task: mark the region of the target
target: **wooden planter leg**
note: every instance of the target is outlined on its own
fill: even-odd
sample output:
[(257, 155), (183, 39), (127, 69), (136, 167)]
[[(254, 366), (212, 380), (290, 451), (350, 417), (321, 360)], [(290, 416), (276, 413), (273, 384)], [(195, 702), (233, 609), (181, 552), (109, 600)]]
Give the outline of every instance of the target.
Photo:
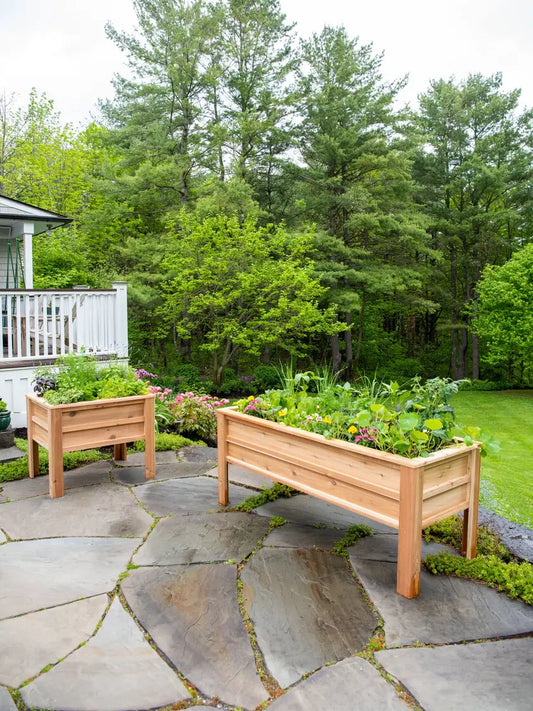
[(480, 450), (477, 448), (471, 452), (468, 466), (470, 476), (469, 507), (464, 510), (462, 537), (462, 555), (469, 559), (476, 557), (477, 549), (478, 512), (479, 506), (480, 470)]
[(227, 443), (226, 439), (227, 433), (227, 421), (223, 413), (219, 411), (217, 414), (217, 436), (218, 458), (218, 480), (219, 504), (224, 506), (228, 505), (229, 501), (228, 464), (227, 459)]
[(33, 435), (34, 426), (33, 425), (33, 410), (31, 401), (27, 400), (27, 427), (28, 449), (28, 459), (29, 477), (33, 478), (39, 474), (39, 454), (38, 443), (34, 440)]
[(400, 467), (400, 499), (398, 545), (397, 582), (397, 593), (409, 599), (418, 596), (420, 589), (421, 543), (423, 484), (423, 467)]
[(62, 415), (61, 411), (49, 409), (49, 435), (50, 439), (49, 446), (49, 494), (51, 498), (63, 497), (64, 493), (63, 460), (62, 421)]
[(144, 409), (145, 420), (145, 479), (151, 479), (155, 478), (155, 429), (154, 425), (155, 409), (155, 398), (148, 398), (145, 402)]
[(114, 445), (114, 451), (113, 456), (115, 461), (127, 461), (127, 443), (121, 443)]

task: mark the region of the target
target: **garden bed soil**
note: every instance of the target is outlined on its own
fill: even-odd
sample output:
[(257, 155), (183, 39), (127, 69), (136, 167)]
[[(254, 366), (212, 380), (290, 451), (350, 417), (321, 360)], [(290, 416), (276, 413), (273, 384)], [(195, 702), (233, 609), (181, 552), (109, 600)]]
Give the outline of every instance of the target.
[(397, 592), (407, 598), (418, 596), (420, 587), (421, 529), (464, 510), (462, 554), (471, 559), (476, 556), (480, 466), (480, 450), (477, 444), (470, 446), (459, 444), (422, 457), (412, 459), (339, 440), (329, 440), (320, 435), (240, 413), (234, 408), (222, 408), (217, 411), (218, 425), (218, 454), (219, 504), (228, 504), (228, 463), (239, 465), (303, 492), (340, 506), (398, 530), (398, 553)]
[(45, 447), (49, 453), (49, 490), (51, 498), (62, 497), (64, 492), (63, 471), (63, 453), (108, 446), (114, 446), (114, 459), (126, 460), (126, 443), (140, 440), (145, 440), (145, 478), (150, 479), (155, 477), (155, 395), (151, 394), (56, 405), (51, 405), (42, 398), (27, 393), (27, 424), (29, 477), (33, 478), (39, 471), (38, 445)]

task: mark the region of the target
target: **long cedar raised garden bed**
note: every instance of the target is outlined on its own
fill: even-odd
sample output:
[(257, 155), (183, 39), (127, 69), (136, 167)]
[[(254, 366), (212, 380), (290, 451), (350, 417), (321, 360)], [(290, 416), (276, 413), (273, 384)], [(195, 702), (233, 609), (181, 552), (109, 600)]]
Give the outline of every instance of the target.
[(64, 492), (63, 473), (63, 453), (113, 445), (115, 459), (126, 460), (126, 443), (141, 440), (145, 440), (145, 479), (155, 477), (155, 395), (151, 394), (56, 405), (51, 405), (42, 398), (27, 393), (27, 427), (29, 466), (29, 477), (33, 477), (39, 474), (38, 444), (49, 450), (49, 490), (51, 498), (62, 497)]
[(433, 453), (426, 458), (411, 459), (343, 441), (326, 439), (321, 435), (261, 419), (238, 412), (233, 408), (218, 409), (218, 455), (219, 501), (223, 506), (228, 504), (228, 462), (242, 466), (303, 492), (340, 506), (398, 530), (397, 592), (407, 598), (418, 596), (420, 588), (421, 541), (422, 529), (453, 514), (464, 511), (462, 554), (471, 559), (476, 555), (480, 465), (480, 448), (476, 445), (468, 446), (460, 444)]

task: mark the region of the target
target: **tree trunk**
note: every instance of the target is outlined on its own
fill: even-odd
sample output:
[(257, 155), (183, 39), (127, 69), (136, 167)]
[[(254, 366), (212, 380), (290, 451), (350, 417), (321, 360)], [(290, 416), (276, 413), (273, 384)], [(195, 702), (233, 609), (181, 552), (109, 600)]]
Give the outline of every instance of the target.
[(333, 372), (336, 373), (340, 371), (342, 362), (339, 343), (339, 334), (334, 334), (331, 339), (332, 355), (332, 362)]
[(264, 365), (269, 365), (270, 363), (270, 359), (271, 353), (270, 348), (270, 344), (266, 343), (264, 347), (263, 356), (262, 360)]
[(353, 367), (353, 371), (354, 375), (357, 375), (359, 368), (361, 349), (363, 337), (364, 323), (365, 310), (366, 302), (366, 294), (367, 293), (363, 292), (361, 308), (357, 338), (356, 350)]
[(345, 346), (345, 359), (346, 365), (345, 369), (346, 373), (346, 377), (349, 379), (351, 377), (351, 373), (353, 360), (353, 343), (352, 339), (351, 318), (351, 313), (346, 311), (345, 317), (347, 328), (344, 334)]
[(455, 248), (452, 244), (450, 247), (450, 275), (451, 297), (451, 311), (450, 315), (451, 325), (451, 371), (454, 379), (460, 379), (458, 368), (458, 329), (457, 306), (456, 302), (457, 294), (457, 281)]
[(480, 378), (479, 359), (479, 340), (476, 334), (472, 332), (471, 335), (472, 359), (472, 379), (477, 380)]

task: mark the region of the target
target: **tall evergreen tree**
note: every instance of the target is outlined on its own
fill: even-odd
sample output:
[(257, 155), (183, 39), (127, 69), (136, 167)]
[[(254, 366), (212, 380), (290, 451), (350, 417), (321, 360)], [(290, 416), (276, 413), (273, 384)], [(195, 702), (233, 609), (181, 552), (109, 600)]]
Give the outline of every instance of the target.
[(112, 137), (120, 158), (116, 177), (122, 181), (125, 192), (134, 209), (155, 225), (152, 218), (161, 217), (170, 206), (185, 205), (190, 201), (192, 180), (205, 161), (205, 134), (207, 123), (204, 110), (205, 93), (211, 79), (206, 58), (213, 38), (217, 34), (216, 19), (203, 0), (134, 0), (139, 28), (132, 34), (121, 33), (108, 24), (107, 34), (127, 56), (132, 78), (116, 77), (115, 82), (116, 96), (101, 107), (112, 131)]
[(433, 296), (442, 303), (451, 335), (451, 371), (454, 377), (479, 377), (479, 348), (476, 334), (470, 328), (470, 316), (476, 309), (476, 284), (485, 265), (503, 263), (517, 247), (531, 240), (533, 187), (532, 154), (532, 111), (517, 112), (520, 91), (503, 92), (501, 75), (490, 76), (472, 75), (464, 82), (456, 83), (452, 80), (432, 82), (430, 90), (421, 96), (419, 124), (422, 143), (416, 163), (416, 177), (421, 185), (420, 199), (431, 219), (430, 231), (434, 245), (445, 257), (439, 279), (435, 270)]
[[(317, 221), (328, 234), (318, 242), (323, 255), (321, 266), (325, 282), (335, 282), (335, 294), (347, 331), (332, 338), (334, 369), (339, 370), (342, 362), (340, 335), (344, 336), (344, 365), (348, 371), (359, 364), (368, 305), (403, 295), (407, 309), (417, 309), (422, 281), (416, 257), (426, 252), (426, 235), (412, 199), (410, 165), (396, 129), (397, 119), (393, 112), (393, 100), (402, 82), (389, 85), (383, 82), (380, 73), (382, 57), (374, 53), (371, 45), (359, 45), (358, 40), (349, 37), (344, 28), (326, 27), (320, 35), (315, 35), (303, 45), (304, 62), (300, 82), (304, 103), (300, 146), (305, 168), (302, 174), (301, 195), (307, 216)], [(356, 346), (352, 347), (352, 328), (356, 331)]]

